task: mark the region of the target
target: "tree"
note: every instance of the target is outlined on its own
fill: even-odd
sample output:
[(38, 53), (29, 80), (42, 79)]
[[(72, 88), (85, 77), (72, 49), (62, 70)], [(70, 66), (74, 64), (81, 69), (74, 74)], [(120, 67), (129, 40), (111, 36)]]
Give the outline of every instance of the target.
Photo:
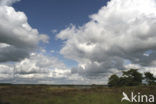
[(114, 87), (118, 86), (119, 78), (117, 75), (113, 74), (114, 75), (111, 75), (108, 82), (108, 86), (110, 87)]
[(122, 76), (122, 80), (126, 81), (125, 82), (124, 84), (128, 86), (135, 86), (143, 84), (142, 83), (143, 78), (141, 73), (136, 70), (138, 69), (131, 69), (127, 71), (124, 71)]
[(153, 74), (149, 72), (146, 72), (144, 73), (145, 77), (144, 77), (146, 81), (148, 84), (148, 85), (152, 85), (156, 84), (155, 80), (156, 82), (156, 79), (153, 75)]
[(110, 87), (123, 86), (135, 86), (143, 84), (142, 83), (143, 78), (141, 73), (137, 71), (139, 70), (136, 69), (131, 69), (127, 71), (123, 71), (122, 73), (123, 73), (121, 77), (118, 77), (118, 76), (114, 74), (115, 75), (110, 76), (108, 83), (109, 88)]
[(132, 78), (128, 77), (122, 77), (124, 76), (120, 77), (120, 79), (118, 83), (119, 86), (136, 86), (136, 84), (134, 83)]

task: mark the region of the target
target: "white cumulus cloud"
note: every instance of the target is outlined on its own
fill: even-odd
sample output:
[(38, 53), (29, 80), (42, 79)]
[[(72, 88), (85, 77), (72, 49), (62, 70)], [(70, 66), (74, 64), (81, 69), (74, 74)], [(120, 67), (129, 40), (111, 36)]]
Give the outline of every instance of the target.
[(39, 33), (37, 29), (33, 29), (28, 23), (27, 21), (27, 17), (24, 12), (16, 11), (15, 10), (13, 7), (9, 6), (7, 6), (7, 2), (15, 2), (15, 0), (1, 0), (0, 3), (5, 5), (0, 5), (0, 62), (14, 61), (18, 61), (23, 59), (29, 56), (31, 52), (35, 51), (38, 46), (39, 42), (42, 41), (46, 43), (48, 42), (48, 36)]
[[(60, 52), (62, 54), (67, 58), (77, 61), (79, 63), (79, 67), (73, 68), (73, 73), (78, 73), (83, 76), (91, 78), (99, 77), (104, 78), (102, 77), (107, 77), (110, 73), (114, 73), (119, 71), (117, 70), (125, 69), (124, 65), (127, 60), (133, 64), (137, 64), (141, 66), (155, 66), (154, 61), (155, 63), (156, 57), (156, 29), (156, 1), (154, 0), (111, 0), (108, 4), (100, 9), (97, 13), (90, 16), (90, 21), (84, 25), (80, 27), (71, 26), (63, 30), (57, 34), (57, 38), (61, 39), (65, 41), (63, 46)], [(143, 55), (149, 50), (152, 52), (147, 56)]]

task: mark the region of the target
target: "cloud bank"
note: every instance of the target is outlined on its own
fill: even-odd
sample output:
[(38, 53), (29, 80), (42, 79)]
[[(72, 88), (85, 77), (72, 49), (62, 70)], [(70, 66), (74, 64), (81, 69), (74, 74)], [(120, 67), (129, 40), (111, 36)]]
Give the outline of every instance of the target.
[(40, 83), (41, 81), (45, 81), (49, 80), (49, 83), (52, 83), (52, 78), (63, 78), (65, 79), (70, 72), (71, 71), (67, 69), (63, 63), (56, 58), (54, 57), (49, 57), (42, 54), (32, 53), (30, 56), (30, 58), (26, 58), (23, 60), (13, 65), (7, 64), (0, 64), (0, 74), (1, 80), (5, 79), (9, 79), (14, 83), (35, 83), (33, 84)]
[(83, 84), (85, 81), (86, 83), (84, 84), (90, 84), (90, 81), (82, 77), (77, 74), (71, 74), (71, 70), (70, 69), (66, 67), (66, 65), (55, 57), (49, 56), (39, 53), (32, 53), (29, 58), (26, 58), (23, 60), (14, 64), (10, 64), (8, 63), (4, 64), (0, 64), (0, 82), (10, 83), (21, 84)]
[(154, 67), (156, 60), (156, 28), (156, 1), (154, 0), (111, 0), (108, 4), (100, 9), (97, 13), (90, 16), (90, 21), (81, 27), (77, 27), (73, 25), (61, 31), (57, 34), (57, 38), (64, 40), (64, 45), (61, 50), (60, 53), (67, 58), (77, 61), (80, 66), (73, 68), (72, 73), (79, 73), (79, 75), (89, 78), (99, 78), (108, 77), (112, 73), (116, 73), (120, 71), (125, 69), (125, 65), (130, 64), (136, 64), (144, 67), (150, 66)]

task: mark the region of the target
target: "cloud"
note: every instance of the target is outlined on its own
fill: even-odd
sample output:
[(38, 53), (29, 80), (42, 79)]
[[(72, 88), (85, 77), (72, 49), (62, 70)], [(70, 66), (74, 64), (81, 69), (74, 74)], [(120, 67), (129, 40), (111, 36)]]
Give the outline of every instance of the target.
[(43, 73), (49, 73), (49, 69), (50, 70), (66, 69), (65, 65), (60, 61), (56, 58), (51, 56), (51, 57), (44, 55), (40, 53), (36, 54), (38, 53), (34, 53), (29, 57), (31, 58), (27, 58), (16, 64), (16, 73), (22, 74), (25, 75), (23, 74), (28, 74)]
[(66, 65), (58, 59), (55, 57), (45, 55), (41, 53), (32, 53), (29, 58), (26, 58), (19, 62), (14, 63), (10, 64), (11, 63), (0, 64), (0, 83), (5, 83), (24, 84), (88, 84), (95, 83), (102, 84), (103, 82), (103, 80), (108, 80), (105, 78), (97, 81), (97, 79), (87, 79), (83, 77), (76, 73), (71, 72), (71, 69), (66, 67)]
[[(69, 81), (69, 77), (67, 77), (71, 74), (71, 70), (66, 67), (63, 62), (62, 62), (55, 57), (51, 57), (44, 55), (41, 53), (32, 53), (29, 58), (26, 58), (19, 62), (17, 62), (13, 64), (5, 63), (7, 64), (0, 64), (0, 82), (4, 82), (9, 79), (10, 81), (10, 83), (31, 83), (36, 84), (44, 82), (48, 82), (52, 84), (55, 84), (57, 81), (58, 80), (63, 79), (67, 82), (70, 83)], [(62, 83), (64, 83), (63, 80)], [(55, 83), (53, 83), (54, 81)]]
[(11, 5), (11, 3), (13, 3), (19, 0), (1, 0), (0, 3), (1, 4), (0, 7), (0, 62), (15, 61), (19, 61), (27, 57), (29, 57), (30, 53), (36, 50), (40, 41), (47, 43), (48, 43), (48, 36), (43, 34), (39, 34), (38, 30), (37, 29), (33, 29), (28, 23), (27, 21), (27, 17), (24, 12), (17, 11), (12, 7), (6, 5)]
[[(111, 73), (115, 73), (121, 70), (125, 70), (125, 65), (127, 61), (132, 64), (137, 64), (144, 67), (151, 66), (155, 66), (156, 59), (155, 54), (156, 56), (156, 34), (155, 36), (156, 30), (156, 1), (154, 0), (111, 0), (108, 4), (100, 9), (97, 13), (90, 16), (90, 21), (84, 25), (80, 27), (76, 27), (73, 25), (63, 30), (57, 34), (57, 38), (64, 40), (64, 45), (61, 50), (60, 53), (67, 58), (77, 61), (79, 63), (79, 67), (73, 68), (73, 73), (78, 73), (82, 76), (89, 78), (96, 78), (102, 77), (100, 78), (107, 77)], [(147, 51), (152, 51), (148, 56), (146, 55)]]
[(58, 32), (58, 30), (56, 29), (54, 29), (50, 31), (54, 34)]
[(16, 2), (19, 2), (21, 0), (0, 0), (0, 5), (4, 5), (2, 6), (7, 5), (9, 6)]
[(11, 65), (0, 64), (0, 81), (2, 81), (11, 80), (13, 77), (13, 67), (9, 66)]
[(39, 38), (41, 41), (45, 43), (49, 43), (49, 37), (45, 34), (41, 34)]
[(49, 52), (54, 53), (55, 53), (55, 50), (52, 50)]

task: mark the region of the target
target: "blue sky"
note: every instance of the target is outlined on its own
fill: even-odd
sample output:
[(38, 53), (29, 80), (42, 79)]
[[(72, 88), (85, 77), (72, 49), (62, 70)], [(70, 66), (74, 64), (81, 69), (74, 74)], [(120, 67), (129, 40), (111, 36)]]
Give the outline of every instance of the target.
[(55, 38), (56, 33), (53, 33), (52, 30), (57, 30), (57, 32), (67, 27), (71, 24), (75, 25), (76, 26), (81, 26), (86, 23), (90, 20), (89, 15), (93, 14), (98, 12), (98, 11), (102, 6), (106, 5), (107, 1), (108, 0), (37, 0), (37, 2), (34, 0), (21, 0), (21, 1), (14, 4), (13, 7), (18, 11), (22, 11), (26, 14), (28, 18), (28, 22), (33, 28), (37, 28), (40, 33), (47, 34), (50, 38), (49, 44), (42, 44), (42, 48), (43, 47), (48, 51), (55, 50), (56, 52), (51, 55), (53, 55), (59, 57), (68, 67), (72, 67), (77, 65), (77, 63), (68, 59), (66, 59), (61, 55), (59, 53), (60, 48), (61, 50), (62, 45), (62, 41), (58, 39)]

